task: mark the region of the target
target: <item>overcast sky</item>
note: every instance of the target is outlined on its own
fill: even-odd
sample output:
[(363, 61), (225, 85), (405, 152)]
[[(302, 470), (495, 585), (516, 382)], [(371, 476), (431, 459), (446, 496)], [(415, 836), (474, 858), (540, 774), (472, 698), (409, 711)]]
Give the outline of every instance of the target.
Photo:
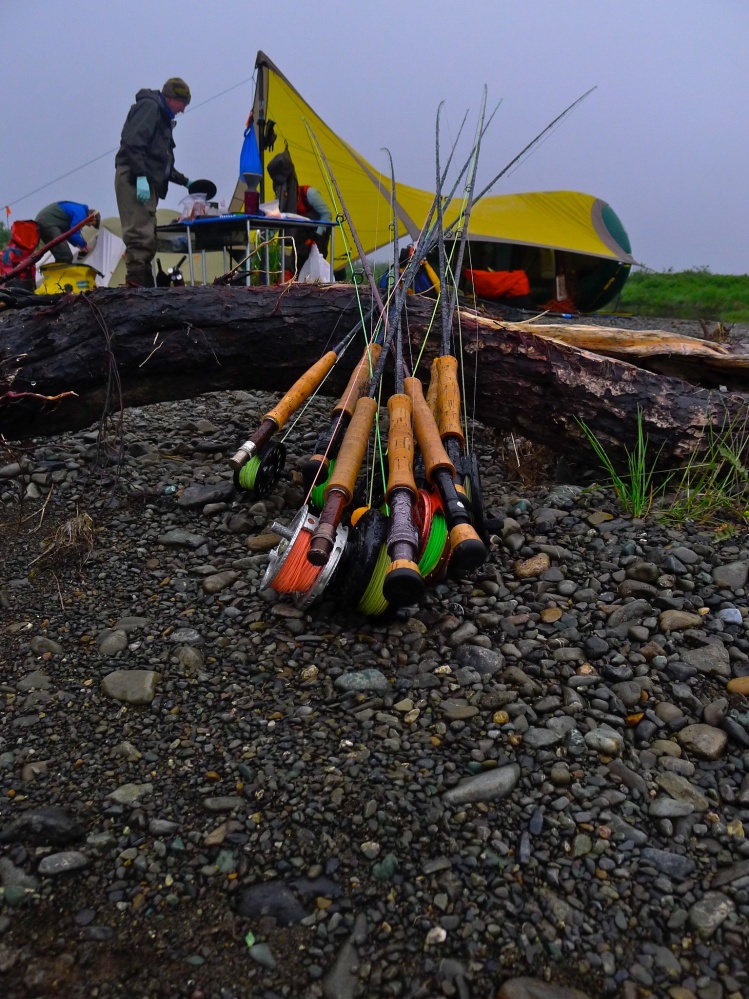
[[(491, 103), (503, 102), (482, 147), (479, 181), (490, 179), (571, 102), (594, 85), (597, 89), (519, 168), (501, 180), (493, 193), (571, 189), (607, 200), (628, 230), (635, 259), (656, 270), (708, 267), (714, 273), (749, 273), (749, 0), (346, 0), (287, 0), (273, 5), (249, 0), (91, 0), (0, 0), (3, 94), (0, 104), (0, 206), (10, 202), (14, 218), (32, 217), (52, 200), (75, 200), (116, 215), (113, 160), (125, 116), (138, 88), (159, 88), (170, 75), (184, 76), (191, 88), (194, 102), (176, 126), (177, 167), (191, 177), (211, 177), (227, 202), (235, 186), (244, 123), (251, 104), (255, 54), (262, 48), (330, 126), (373, 164), (387, 173), (383, 145), (392, 151), (398, 181), (434, 190), (434, 117), (440, 101), (446, 101), (445, 138), (469, 109), (474, 124), (484, 83)], [(185, 190), (173, 186), (163, 206), (176, 206)]]

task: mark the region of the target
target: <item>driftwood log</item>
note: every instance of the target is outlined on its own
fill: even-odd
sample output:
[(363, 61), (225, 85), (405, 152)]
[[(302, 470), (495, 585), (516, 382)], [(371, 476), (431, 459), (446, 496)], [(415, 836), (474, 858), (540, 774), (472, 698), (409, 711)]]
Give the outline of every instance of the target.
[[(282, 394), (322, 352), (337, 344), (360, 318), (360, 307), (353, 287), (292, 285), (284, 290), (269, 288), (204, 287), (176, 289), (102, 289), (45, 305), (6, 313), (0, 322), (0, 432), (6, 441), (23, 441), (90, 426), (108, 410), (192, 397), (216, 389), (253, 389)], [(578, 420), (584, 420), (616, 460), (635, 440), (638, 409), (653, 448), (674, 461), (684, 460), (700, 441), (706, 426), (738, 417), (749, 404), (749, 356), (730, 355), (723, 347), (657, 332), (638, 334), (587, 327), (562, 327), (506, 323), (462, 311), (455, 321), (469, 373), (468, 406), (477, 421), (500, 431), (512, 431), (579, 459), (588, 450)], [(408, 304), (408, 334), (416, 352), (431, 319), (431, 303), (411, 298)], [(342, 391), (358, 350), (334, 369), (325, 389), (332, 395)], [(418, 373), (426, 379), (439, 339), (429, 336)]]

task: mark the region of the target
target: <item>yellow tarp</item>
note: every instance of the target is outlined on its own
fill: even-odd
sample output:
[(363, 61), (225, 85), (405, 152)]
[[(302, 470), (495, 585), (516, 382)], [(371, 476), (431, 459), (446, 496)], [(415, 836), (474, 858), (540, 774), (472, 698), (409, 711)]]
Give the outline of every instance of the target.
[[(264, 151), (264, 164), (287, 143), (300, 183), (317, 187), (336, 212), (343, 210), (310, 134), (310, 128), (322, 148), (329, 167), (341, 191), (343, 203), (366, 253), (391, 242), (390, 177), (383, 175), (326, 125), (267, 56), (259, 51), (256, 63), (257, 81), (253, 111), (255, 126), (260, 119), (273, 120), (278, 138), (273, 151)], [(565, 191), (496, 196), (488, 196), (473, 206), (469, 238), (541, 246), (633, 263), (631, 255), (618, 245), (605, 228), (600, 215), (606, 203), (587, 194)], [(433, 193), (396, 183), (399, 238), (408, 235), (415, 240), (432, 204)], [(240, 180), (231, 205), (231, 211), (242, 211), (245, 186)], [(343, 241), (338, 235), (335, 240), (336, 267), (346, 263)], [(457, 202), (445, 209), (445, 221), (449, 224), (461, 210)], [(265, 172), (265, 200), (273, 199), (273, 187)]]

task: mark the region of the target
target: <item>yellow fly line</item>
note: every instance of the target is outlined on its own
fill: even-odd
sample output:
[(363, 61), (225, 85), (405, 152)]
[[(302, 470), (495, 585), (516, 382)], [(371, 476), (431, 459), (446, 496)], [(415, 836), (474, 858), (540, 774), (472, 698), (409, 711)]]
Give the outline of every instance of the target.
[[(253, 109), (254, 122), (264, 166), (265, 200), (273, 200), (273, 187), (267, 172), (267, 162), (287, 144), (300, 184), (316, 187), (329, 199), (329, 184), (310, 136), (311, 129), (323, 150), (344, 199), (347, 211), (367, 254), (392, 242), (390, 178), (378, 171), (336, 133), (315, 112), (264, 52), (258, 52), (256, 63), (256, 88)], [(473, 206), (469, 239), (541, 246), (631, 263), (634, 259), (623, 247), (619, 246), (603, 224), (602, 213), (605, 203), (585, 193), (559, 191), (485, 197)], [(403, 184), (396, 184), (398, 236), (416, 239), (433, 203), (434, 194)], [(274, 150), (263, 150), (257, 124), (272, 119), (277, 137)], [(230, 206), (232, 211), (242, 211), (245, 186), (240, 179)], [(462, 205), (456, 198), (444, 211), (447, 225), (456, 218)], [(346, 263), (340, 240), (336, 246), (336, 268)]]

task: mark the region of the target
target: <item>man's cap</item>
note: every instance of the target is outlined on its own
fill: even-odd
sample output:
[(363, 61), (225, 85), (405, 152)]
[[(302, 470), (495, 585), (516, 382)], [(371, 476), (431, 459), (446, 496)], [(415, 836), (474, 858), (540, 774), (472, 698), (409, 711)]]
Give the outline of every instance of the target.
[(162, 88), (163, 97), (179, 100), (189, 104), (191, 99), (191, 95), (190, 90), (186, 82), (182, 78), (176, 77), (168, 79)]

